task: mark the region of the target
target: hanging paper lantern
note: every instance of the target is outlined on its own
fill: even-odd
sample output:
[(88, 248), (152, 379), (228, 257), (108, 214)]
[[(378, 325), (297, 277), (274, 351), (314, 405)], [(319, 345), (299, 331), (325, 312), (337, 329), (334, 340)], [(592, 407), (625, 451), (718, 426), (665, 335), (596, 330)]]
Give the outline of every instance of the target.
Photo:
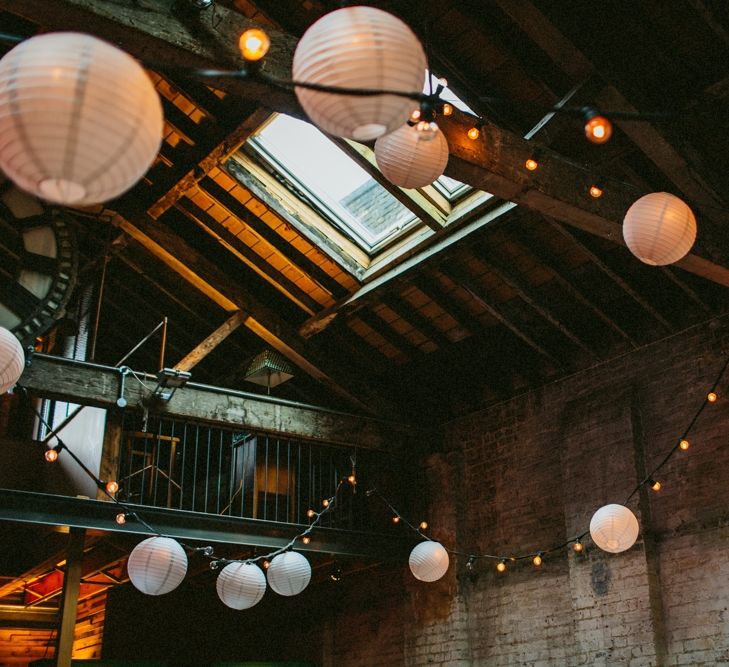
[(449, 557), (447, 551), (440, 543), (428, 540), (422, 542), (415, 546), (411, 552), (409, 559), (409, 567), (416, 579), (426, 582), (433, 582), (443, 577), (449, 566)]
[(91, 36), (77, 33), (50, 33), (31, 38), (17, 45), (0, 60), (0, 168), (21, 188), (45, 200), (66, 205), (88, 205), (104, 202), (125, 192), (143, 176), (156, 156), (162, 139), (163, 119), (160, 101), (152, 83), (142, 67), (130, 56), (112, 45)]
[(632, 547), (636, 542), (639, 532), (639, 525), (637, 519), (631, 510), (619, 504), (609, 504), (597, 510), (590, 521), (590, 534), (596, 545), (603, 550), (612, 553), (619, 553)]
[(650, 265), (664, 265), (676, 262), (687, 254), (695, 241), (697, 229), (695, 216), (690, 209), (679, 197), (663, 192), (645, 195), (632, 204), (626, 214), (623, 225), (623, 234), (626, 244), (632, 253), (643, 262)]
[(274, 557), (271, 561), (267, 571), (268, 583), (273, 590), (280, 595), (289, 596), (297, 595), (307, 587), (311, 577), (311, 567), (307, 559), (298, 552), (288, 551)]
[(0, 327), (0, 394), (4, 394), (16, 384), (24, 369), (25, 365), (25, 359), (24, 352), (20, 343), (14, 334), (6, 328)]
[(447, 141), (439, 128), (423, 132), (410, 125), (406, 124), (397, 130), (378, 139), (375, 144), (375, 155), (378, 166), (386, 178), (395, 185), (405, 188), (418, 188), (431, 184), (442, 175), (448, 161), (449, 154)]
[(132, 584), (143, 593), (150, 595), (162, 595), (175, 589), (185, 577), (187, 569), (187, 556), (183, 547), (173, 539), (165, 537), (150, 537), (138, 544), (130, 554), (127, 565), (128, 573)]
[(234, 562), (225, 566), (219, 574), (216, 584), (216, 589), (219, 597), (224, 604), (234, 609), (239, 610), (251, 608), (261, 600), (266, 590), (266, 579), (262, 570), (257, 566), (251, 563)]
[[(354, 6), (340, 9), (325, 15), (309, 28), (298, 43), (293, 60), (293, 80), (322, 85), (360, 89), (393, 90), (407, 92), (418, 92), (422, 89), (426, 67), (426, 59), (422, 46), (410, 28), (399, 19), (380, 9), (362, 6)], [(328, 133), (361, 141), (373, 139), (395, 130), (406, 122), (415, 105), (414, 100), (392, 95), (352, 96), (309, 90), (297, 86), (296, 93), (300, 103), (313, 123)]]

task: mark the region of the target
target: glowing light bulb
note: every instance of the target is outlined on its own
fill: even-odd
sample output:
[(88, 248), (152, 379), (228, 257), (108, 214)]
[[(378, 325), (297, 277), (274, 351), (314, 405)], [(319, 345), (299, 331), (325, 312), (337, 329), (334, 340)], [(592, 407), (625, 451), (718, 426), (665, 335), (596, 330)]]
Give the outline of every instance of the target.
[(689, 449), (690, 445), (689, 441), (685, 439), (682, 439), (679, 444), (680, 449), (685, 451)]
[(353, 473), (352, 475), (349, 475), (347, 479), (349, 483), (353, 485), (356, 484), (356, 477)]
[(304, 536), (302, 539), (302, 543), (305, 544), (305, 545), (310, 543), (311, 542), (311, 538), (308, 536)]
[(326, 508), (329, 506), (330, 502), (328, 499), (323, 499), (322, 501), (322, 505), (325, 509)]
[(262, 566), (264, 569), (268, 569), (270, 565), (270, 562), (267, 560), (263, 560), (262, 562)]
[(427, 530), (428, 526), (428, 524), (426, 521), (422, 521), (419, 526), (420, 530)]
[(649, 480), (650, 488), (654, 491), (659, 491), (662, 487), (662, 485), (660, 481), (656, 481), (656, 480), (651, 479)]
[(497, 572), (501, 573), (505, 572), (507, 568), (506, 564), (504, 560), (501, 560), (496, 566)]
[(397, 515), (396, 515), (392, 517), (392, 522), (396, 524), (399, 524), (401, 520), (401, 517)]
[(714, 403), (718, 400), (718, 395), (714, 392), (712, 391), (707, 394), (707, 401), (710, 403)]
[(119, 525), (124, 525), (126, 522), (126, 514), (124, 513), (118, 513), (115, 518), (115, 522)]
[(107, 482), (105, 487), (107, 492), (108, 493), (113, 495), (114, 494), (119, 490), (119, 486), (117, 482), (115, 481), (110, 481), (108, 482)]
[(525, 162), (525, 168), (530, 171), (534, 171), (538, 168), (539, 164), (536, 159), (532, 158), (534, 157), (529, 157)]
[(453, 107), (450, 103), (446, 103), (443, 105), (443, 109), (442, 114), (445, 116), (449, 116), (453, 114)]
[(48, 448), (44, 454), (44, 457), (47, 462), (55, 462), (58, 458), (58, 452), (56, 448)]
[(600, 198), (603, 194), (603, 190), (599, 185), (595, 184), (594, 184), (590, 186), (589, 191), (590, 196), (594, 198)]
[(612, 135), (612, 123), (606, 117), (598, 115), (592, 115), (586, 122), (584, 128), (585, 134), (588, 140), (596, 144), (602, 144), (607, 142)]
[(418, 139), (422, 141), (431, 141), (436, 135), (438, 128), (436, 122), (420, 120), (415, 126), (418, 133)]
[(578, 538), (573, 544), (572, 546), (573, 550), (577, 553), (581, 553), (583, 551), (584, 547), (580, 540)]
[(476, 140), (480, 135), (480, 130), (476, 127), (472, 127), (468, 130), (467, 134), (468, 138), (472, 140)]
[(267, 53), (270, 47), (270, 40), (267, 34), (261, 29), (249, 29), (242, 33), (239, 39), (239, 47), (241, 55), (247, 62), (255, 62), (261, 60)]
[(410, 116), (410, 120), (412, 123), (416, 123), (420, 120), (421, 116), (421, 111), (419, 108), (415, 108), (417, 109), (413, 110)]
[(313, 518), (315, 515), (316, 514), (314, 510), (312, 509), (308, 509), (306, 514), (308, 518)]
[(533, 557), (532, 561), (534, 566), (538, 567), (542, 565), (543, 561), (541, 554), (538, 554)]

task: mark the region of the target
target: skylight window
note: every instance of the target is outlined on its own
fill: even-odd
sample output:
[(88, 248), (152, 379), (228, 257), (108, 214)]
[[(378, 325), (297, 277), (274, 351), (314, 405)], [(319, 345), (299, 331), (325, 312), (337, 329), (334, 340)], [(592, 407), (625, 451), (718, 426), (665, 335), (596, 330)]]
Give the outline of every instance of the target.
[(405, 229), (419, 223), (417, 217), (371, 177), (368, 173), (318, 130), (308, 123), (280, 114), (275, 116), (248, 141), (249, 145), (284, 178), (300, 197), (304, 199), (366, 251), (370, 252)]

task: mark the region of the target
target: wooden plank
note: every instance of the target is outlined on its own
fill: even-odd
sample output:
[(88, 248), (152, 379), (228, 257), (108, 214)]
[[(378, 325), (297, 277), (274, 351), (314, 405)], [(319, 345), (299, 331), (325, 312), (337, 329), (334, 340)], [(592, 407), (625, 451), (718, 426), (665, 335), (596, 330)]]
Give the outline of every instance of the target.
[[(102, 450), (99, 471), (99, 479), (106, 481), (110, 481), (115, 480), (119, 470), (119, 463), (121, 451), (123, 432), (123, 425), (122, 412), (111, 410), (106, 413), (105, 429), (102, 446)], [(103, 490), (97, 489), (97, 500), (109, 500), (108, 496)]]
[(70, 527), (68, 553), (65, 568), (61, 606), (61, 621), (56, 644), (56, 663), (58, 667), (70, 667), (72, 654), (78, 599), (82, 569), (85, 529)]
[(202, 341), (179, 362), (173, 367), (179, 370), (185, 371), (189, 371), (193, 368), (244, 322), (244, 316), (239, 310), (229, 318), (218, 328)]
[[(252, 394), (189, 383), (176, 391), (171, 400), (159, 406), (159, 411), (166, 416), (245, 427), (270, 433), (324, 442), (380, 449), (397, 448), (405, 439), (406, 427), (369, 418)], [(35, 353), (31, 366), (25, 369), (21, 381), (22, 385), (35, 394), (103, 407), (113, 407), (118, 397), (119, 377), (118, 369)], [(130, 409), (142, 405), (148, 392), (137, 382), (128, 382), (124, 390)]]

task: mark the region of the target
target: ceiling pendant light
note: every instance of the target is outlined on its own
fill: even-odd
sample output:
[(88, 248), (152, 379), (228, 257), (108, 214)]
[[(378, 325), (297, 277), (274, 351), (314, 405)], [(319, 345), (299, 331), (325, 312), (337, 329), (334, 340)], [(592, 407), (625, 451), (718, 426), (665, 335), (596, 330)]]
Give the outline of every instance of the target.
[(374, 148), (377, 165), (388, 180), (399, 187), (408, 188), (418, 188), (431, 184), (441, 176), (447, 164), (449, 155), (447, 141), (438, 127), (425, 132), (418, 130), (417, 126), (406, 124), (396, 131), (377, 139)]
[(411, 552), (409, 559), (409, 566), (412, 573), (416, 579), (426, 582), (433, 582), (442, 578), (448, 570), (449, 564), (449, 556), (445, 548), (438, 542), (430, 540), (426, 540), (416, 545)]
[(592, 539), (599, 548), (610, 553), (620, 553), (632, 547), (636, 542), (639, 532), (639, 525), (636, 517), (630, 509), (618, 504), (609, 504), (596, 511), (591, 520), (589, 528)]
[(42, 199), (59, 204), (80, 206), (102, 203), (118, 196), (133, 186), (145, 173), (156, 156), (162, 139), (163, 119), (161, 103), (152, 83), (143, 68), (130, 56), (114, 46), (89, 35), (77, 33), (50, 33), (30, 38), (16, 46), (0, 60), (0, 167), (17, 186)]
[(689, 252), (695, 241), (697, 229), (695, 216), (689, 207), (680, 198), (665, 192), (659, 192), (645, 195), (632, 204), (625, 216), (623, 226), (623, 237), (630, 251), (641, 261), (650, 265), (665, 265), (677, 262)]
[[(293, 77), (295, 81), (334, 87), (415, 92), (421, 90), (426, 70), (426, 58), (421, 44), (410, 28), (399, 19), (380, 9), (363, 6), (341, 8), (324, 16), (309, 28), (298, 43), (293, 60)], [(313, 123), (330, 134), (361, 141), (371, 140), (395, 130), (407, 121), (413, 106), (413, 99), (394, 95), (350, 96), (296, 87), (296, 93), (300, 103)]]
[(0, 394), (4, 394), (15, 385), (23, 372), (25, 365), (25, 357), (23, 349), (16, 336), (10, 331), (4, 327), (0, 327)]

